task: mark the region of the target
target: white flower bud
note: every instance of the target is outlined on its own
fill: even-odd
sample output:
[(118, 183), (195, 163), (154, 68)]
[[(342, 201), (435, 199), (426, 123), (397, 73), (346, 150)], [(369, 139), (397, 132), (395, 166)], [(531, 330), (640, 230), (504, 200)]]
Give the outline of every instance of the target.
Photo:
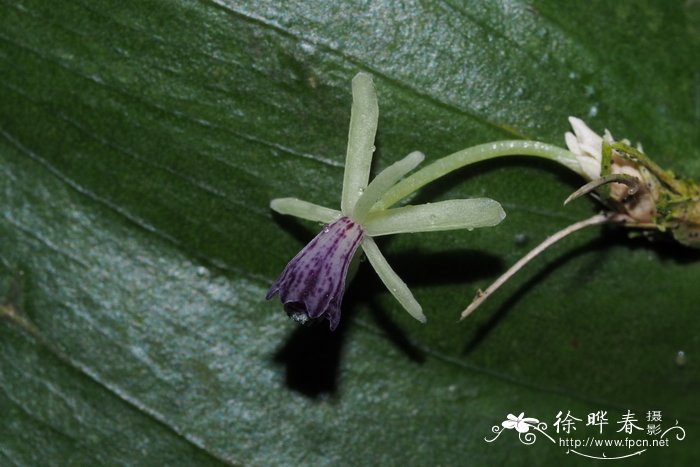
[(571, 116), (570, 115), (569, 120), (574, 133), (568, 132), (565, 135), (565, 139), (568, 149), (575, 155), (583, 171), (590, 180), (595, 180), (601, 176), (602, 156), (602, 148), (603, 138), (591, 130), (581, 119)]

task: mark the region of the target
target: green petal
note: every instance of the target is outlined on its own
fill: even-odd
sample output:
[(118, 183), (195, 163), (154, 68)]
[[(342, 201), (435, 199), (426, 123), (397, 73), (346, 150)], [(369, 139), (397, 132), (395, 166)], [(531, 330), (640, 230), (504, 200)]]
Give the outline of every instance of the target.
[(450, 200), (414, 206), (408, 206), (370, 213), (364, 225), (367, 235), (376, 236), (398, 233), (423, 232), (462, 229), (470, 229), (498, 225), (506, 216), (501, 206), (497, 201), (487, 198)]
[(378, 107), (376, 94), (371, 75), (364, 73), (357, 73), (352, 82), (353, 100), (349, 132), (341, 204), (341, 211), (348, 216), (352, 211), (363, 190), (367, 187), (370, 170), (378, 119)]
[(421, 163), (426, 158), (421, 152), (415, 151), (385, 169), (375, 177), (362, 194), (356, 204), (352, 216), (357, 222), (363, 222), (372, 207), (384, 194), (389, 189), (405, 175)]
[(390, 292), (412, 317), (423, 323), (428, 320), (423, 313), (421, 305), (416, 300), (408, 287), (390, 266), (372, 238), (366, 236), (362, 242), (362, 247), (370, 263), (375, 270), (382, 281)]
[(314, 221), (325, 223), (329, 223), (342, 215), (339, 211), (321, 206), (295, 198), (277, 198), (270, 201), (270, 208), (279, 214), (290, 215), (304, 219)]

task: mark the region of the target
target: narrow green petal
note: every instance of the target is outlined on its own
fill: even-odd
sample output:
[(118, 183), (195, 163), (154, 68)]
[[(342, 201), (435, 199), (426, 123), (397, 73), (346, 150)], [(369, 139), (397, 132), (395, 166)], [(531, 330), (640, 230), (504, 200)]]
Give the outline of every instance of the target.
[(560, 164), (585, 177), (584, 173), (575, 155), (569, 151), (556, 146), (534, 141), (515, 140), (482, 144), (465, 149), (439, 159), (424, 167), (390, 188), (374, 206), (373, 210), (382, 210), (390, 207), (402, 199), (428, 183), (452, 171), (471, 164), (485, 160), (507, 156), (532, 156), (551, 160)]
[(421, 163), (425, 158), (424, 154), (417, 151), (412, 153), (388, 167), (378, 174), (367, 187), (356, 203), (352, 216), (355, 221), (361, 223), (363, 222), (373, 205), (382, 197), (385, 192), (405, 175)]
[(375, 236), (399, 233), (439, 231), (465, 228), (470, 229), (498, 225), (505, 217), (505, 213), (498, 202), (488, 198), (450, 200), (414, 206), (407, 206), (383, 211), (371, 212), (364, 224), (365, 231), (368, 235)]
[(325, 223), (329, 223), (343, 215), (338, 211), (321, 206), (295, 198), (277, 198), (270, 201), (270, 208), (276, 212), (285, 215), (290, 215), (304, 219), (314, 221)]
[(351, 113), (341, 204), (341, 211), (348, 216), (352, 211), (363, 190), (367, 187), (371, 165), (372, 155), (374, 151), (374, 143), (378, 120), (378, 107), (377, 98), (371, 75), (364, 73), (359, 73), (353, 78), (352, 85), (353, 101)]
[(427, 320), (423, 313), (421, 305), (417, 302), (407, 285), (401, 279), (390, 266), (372, 238), (366, 235), (362, 242), (362, 247), (370, 263), (375, 270), (382, 281), (391, 293), (406, 310), (409, 314), (424, 324)]

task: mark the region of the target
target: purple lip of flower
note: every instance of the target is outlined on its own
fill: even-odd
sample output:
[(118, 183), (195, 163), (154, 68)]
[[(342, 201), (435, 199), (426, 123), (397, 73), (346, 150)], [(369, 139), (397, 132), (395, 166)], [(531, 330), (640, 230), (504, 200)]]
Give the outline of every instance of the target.
[(328, 225), (303, 249), (290, 261), (280, 276), (267, 293), (266, 299), (270, 299), (278, 293), (288, 315), (302, 324), (325, 315), (329, 321), (331, 331), (336, 328), (340, 319), (340, 307), (344, 293), (346, 276), (350, 262), (364, 235), (363, 227), (344, 216)]

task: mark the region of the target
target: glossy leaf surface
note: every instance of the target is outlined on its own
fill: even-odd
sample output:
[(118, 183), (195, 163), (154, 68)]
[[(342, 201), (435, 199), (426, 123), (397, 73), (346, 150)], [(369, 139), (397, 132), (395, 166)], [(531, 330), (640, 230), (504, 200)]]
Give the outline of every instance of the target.
[(608, 410), (611, 427), (629, 408), (643, 421), (648, 410), (662, 410), (666, 427), (676, 420), (688, 430), (687, 440), (647, 452), (630, 463), (680, 465), (698, 458), (698, 389), (700, 253), (671, 244), (653, 243), (607, 228), (580, 233), (543, 255), (466, 322), (456, 320), (473, 295), (544, 237), (598, 209), (591, 199), (560, 205), (582, 180), (552, 164), (517, 158), (466, 168), (421, 191), (413, 202), (485, 196), (501, 201), (509, 217), (498, 228), (393, 236), (379, 246), (422, 304), (429, 321), (424, 326), (403, 313), (365, 262), (347, 293), (340, 330), (298, 327), (265, 293), (290, 258), (317, 233), (319, 226), (273, 215), (267, 206), (271, 198), (291, 196), (338, 209), (351, 101), (350, 80), (360, 70), (375, 75), (380, 115), (374, 173), (416, 149), (430, 160), (474, 144), (519, 136), (562, 145), (568, 115), (582, 116), (594, 129), (641, 142), (658, 163), (690, 177), (700, 177), (699, 82), (700, 14), (696, 3), (657, 0), (612, 2), (504, 1), (425, 2), (105, 1), (16, 0), (0, 2), (0, 185), (3, 207), (0, 222), (0, 273), (5, 293), (0, 330), (0, 464), (71, 464), (420, 465), (591, 464), (542, 439), (527, 448), (508, 432), (492, 445), (483, 440), (510, 412), (552, 423), (561, 409), (584, 419), (589, 411)]

